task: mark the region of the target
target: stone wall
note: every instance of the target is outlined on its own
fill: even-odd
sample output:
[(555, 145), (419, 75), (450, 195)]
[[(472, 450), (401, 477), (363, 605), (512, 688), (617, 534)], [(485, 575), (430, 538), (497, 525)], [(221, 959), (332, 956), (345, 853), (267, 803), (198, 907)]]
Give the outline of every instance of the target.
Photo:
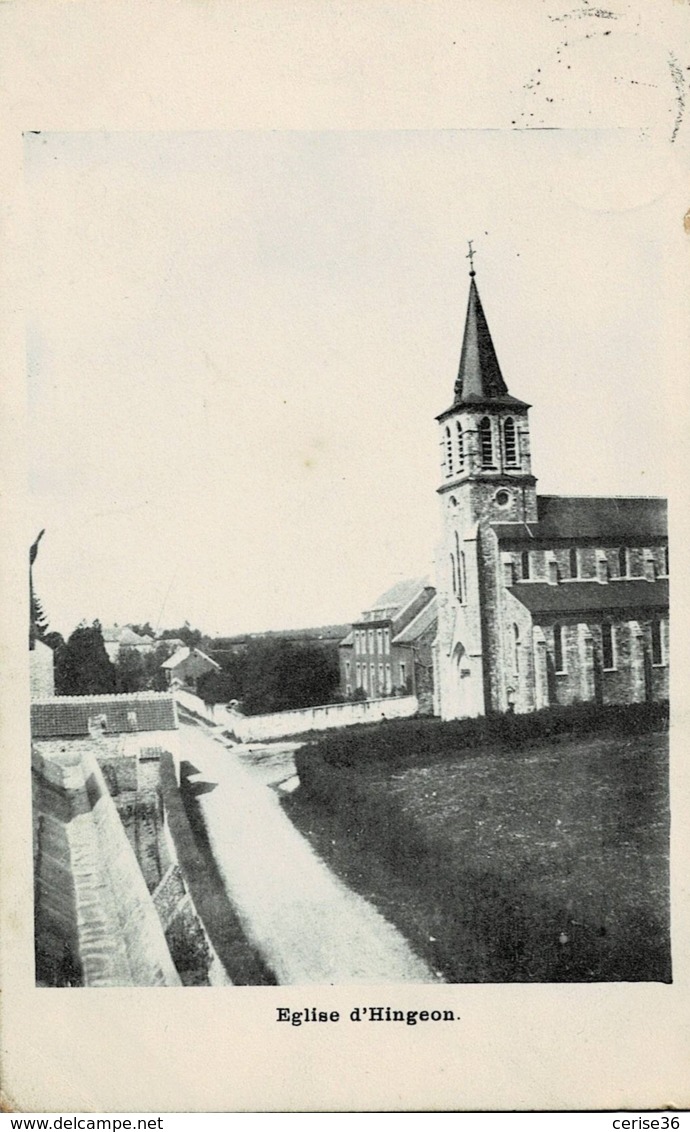
[(135, 856), (94, 755), (70, 752), (67, 744), (64, 751), (47, 759), (36, 753), (33, 758), (34, 805), (34, 854), (37, 982), (44, 985), (125, 986), (168, 986), (181, 984), (160, 923)]
[(328, 705), (265, 715), (247, 716), (219, 705), (213, 706), (204, 704), (202, 700), (186, 690), (177, 689), (174, 694), (180, 705), (198, 717), (228, 730), (241, 742), (268, 741), (309, 732), (376, 722), (388, 719), (406, 718), (417, 714), (419, 707), (417, 696), (394, 697), (352, 703)]

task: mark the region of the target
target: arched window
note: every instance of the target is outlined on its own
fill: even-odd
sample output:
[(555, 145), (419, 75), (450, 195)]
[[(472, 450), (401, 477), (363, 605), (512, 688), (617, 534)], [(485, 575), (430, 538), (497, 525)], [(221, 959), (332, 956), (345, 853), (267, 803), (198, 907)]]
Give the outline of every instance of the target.
[(488, 417), (484, 417), (481, 421), (479, 427), (480, 444), (481, 462), (483, 467), (492, 467), (494, 462), (493, 459), (493, 443), (491, 422)]
[(618, 561), (619, 575), (622, 579), (627, 576), (628, 570), (627, 552), (626, 548), (622, 547), (618, 550)]
[(450, 427), (446, 425), (445, 434), (446, 464), (446, 473), (449, 477), (453, 472), (453, 450), (451, 432)]
[(457, 569), (456, 586), (455, 593), (460, 603), (464, 603), (464, 595), (463, 562), (464, 556), (460, 548), (460, 542), (457, 530), (455, 533), (455, 560)]
[(459, 558), (459, 600), (463, 605), (467, 599), (466, 582), (465, 561), (465, 554), (461, 550)]
[(464, 467), (464, 437), (461, 423), (458, 421), (456, 424), (456, 447), (458, 471), (462, 471)]
[(517, 438), (515, 423), (511, 417), (505, 420), (504, 429), (504, 448), (505, 462), (507, 466), (514, 466), (518, 465)]
[(611, 670), (615, 668), (615, 651), (613, 625), (608, 621), (602, 622), (602, 658), (603, 668)]
[(513, 628), (513, 665), (515, 674), (519, 674), (519, 657), (520, 637), (520, 633), (518, 625), (514, 623)]
[(521, 554), (521, 572), (523, 580), (529, 580), (530, 576), (530, 558), (529, 551), (523, 551)]
[(563, 627), (558, 622), (554, 626), (554, 661), (555, 671), (560, 673), (565, 671), (564, 666), (563, 637)]
[(454, 595), (457, 594), (457, 574), (455, 557), (452, 552), (450, 556), (452, 579), (452, 591)]
[(569, 554), (569, 560), (570, 574), (571, 578), (578, 578), (578, 557), (576, 548), (571, 548)]

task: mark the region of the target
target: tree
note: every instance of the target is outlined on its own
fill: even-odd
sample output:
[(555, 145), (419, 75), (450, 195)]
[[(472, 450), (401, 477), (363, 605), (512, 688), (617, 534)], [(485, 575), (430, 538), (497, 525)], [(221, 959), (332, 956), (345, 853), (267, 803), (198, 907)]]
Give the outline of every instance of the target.
[(44, 634), (41, 639), (43, 643), (49, 647), (55, 652), (64, 646), (65, 642), (62, 634), (56, 631), (51, 631)]
[(163, 630), (160, 634), (160, 639), (180, 638), (188, 648), (197, 648), (204, 639), (204, 635), (200, 630), (192, 628), (190, 624), (186, 621), (183, 626), (175, 628)]
[(66, 643), (57, 653), (55, 677), (57, 695), (94, 695), (114, 692), (116, 688), (116, 672), (108, 656), (103, 639), (100, 622), (96, 621), (91, 626), (81, 625), (73, 632)]
[(29, 648), (33, 650), (36, 639), (42, 639), (48, 630), (48, 621), (40, 601), (34, 592), (33, 579), (33, 568), (38, 552), (40, 542), (45, 533), (43, 528), (30, 548), (29, 580), (30, 584), (30, 613)]
[(313, 645), (292, 642), (281, 639), (265, 639), (250, 642), (247, 649), (243, 701), (243, 709), (248, 714), (260, 714), (321, 705), (333, 701), (339, 681), (338, 665), (332, 651)]
[(164, 691), (168, 689), (168, 679), (162, 665), (170, 654), (170, 649), (165, 645), (159, 645), (155, 650), (144, 653), (143, 660), (145, 679), (144, 687), (149, 690)]
[(197, 692), (206, 704), (226, 703), (231, 700), (242, 698), (242, 684), (237, 671), (224, 670), (220, 671), (213, 670), (200, 677), (197, 682)]
[(49, 628), (49, 623), (40, 600), (32, 589), (31, 598), (31, 615), (34, 634), (34, 639), (44, 640)]
[(141, 636), (155, 637), (155, 631), (148, 621), (142, 624), (131, 624), (129, 627), (135, 632)]
[(121, 647), (115, 666), (116, 689), (118, 693), (128, 693), (137, 692), (145, 688), (147, 675), (143, 659), (136, 648)]

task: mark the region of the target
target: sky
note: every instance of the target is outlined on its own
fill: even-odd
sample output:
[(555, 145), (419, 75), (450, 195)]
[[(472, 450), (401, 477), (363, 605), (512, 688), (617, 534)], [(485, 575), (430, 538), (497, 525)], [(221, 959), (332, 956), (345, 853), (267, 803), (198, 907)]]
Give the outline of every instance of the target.
[(542, 494), (668, 494), (670, 474), (667, 439), (671, 371), (664, 339), (673, 269), (668, 256), (668, 200), (677, 174), (670, 153), (632, 131), (435, 131), (26, 134), (25, 179), (29, 236), (27, 335), (30, 537), (46, 527), (34, 580), (52, 627), (68, 634), (80, 620), (176, 626), (187, 620), (212, 635), (350, 621), (399, 578), (432, 574), (439, 519), (439, 454), (436, 415), (450, 406), (460, 351), (468, 289), (467, 239), (474, 241), (478, 287), (509, 391), (530, 404), (533, 466)]

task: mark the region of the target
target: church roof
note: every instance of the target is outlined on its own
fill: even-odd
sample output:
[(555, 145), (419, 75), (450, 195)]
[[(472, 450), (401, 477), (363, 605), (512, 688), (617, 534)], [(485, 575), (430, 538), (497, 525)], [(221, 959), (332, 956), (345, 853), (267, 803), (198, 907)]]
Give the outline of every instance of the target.
[(525, 582), (510, 586), (510, 592), (533, 613), (552, 613), (561, 614), (593, 612), (648, 610), (663, 610), (668, 608), (669, 602), (668, 580), (651, 582), (644, 579), (626, 579), (600, 583), (596, 581), (570, 581), (559, 585)]
[(510, 395), (502, 374), (475, 280), (475, 272), (471, 271), (470, 289), (458, 375), (455, 385), (455, 395), (452, 410), (461, 405), (480, 406), (484, 404), (502, 405), (515, 408), (528, 408), (526, 404)]
[(501, 541), (540, 541), (597, 539), (607, 544), (633, 539), (637, 545), (667, 537), (667, 500), (655, 497), (581, 497), (537, 496), (538, 519), (537, 523), (495, 523), (493, 529)]

